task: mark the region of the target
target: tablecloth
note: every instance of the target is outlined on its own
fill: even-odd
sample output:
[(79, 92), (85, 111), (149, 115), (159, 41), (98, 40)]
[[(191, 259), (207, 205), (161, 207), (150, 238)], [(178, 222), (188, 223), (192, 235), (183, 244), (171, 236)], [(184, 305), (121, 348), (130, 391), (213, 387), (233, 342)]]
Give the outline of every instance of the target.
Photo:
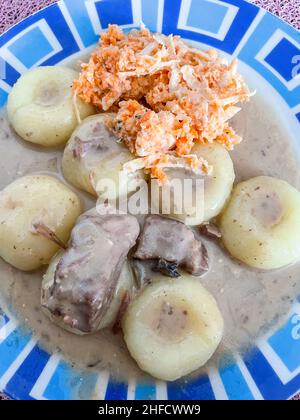
[[(0, 34), (18, 21), (50, 4), (54, 3), (58, 0), (0, 0)], [(277, 15), (300, 30), (300, 0), (252, 0), (252, 2)], [(300, 399), (300, 393), (295, 399)], [(1, 394), (0, 395), (0, 399), (2, 399)]]

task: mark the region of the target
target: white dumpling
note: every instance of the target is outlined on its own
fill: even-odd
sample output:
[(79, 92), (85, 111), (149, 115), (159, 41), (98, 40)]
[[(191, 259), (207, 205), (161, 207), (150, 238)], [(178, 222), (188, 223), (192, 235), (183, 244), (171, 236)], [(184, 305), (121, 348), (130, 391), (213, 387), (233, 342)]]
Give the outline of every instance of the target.
[(74, 99), (72, 88), (73, 81), (78, 77), (78, 72), (69, 68), (56, 66), (54, 67), (39, 67), (29, 71), (22, 75), (13, 88), (9, 96), (7, 108), (9, 120), (18, 135), (26, 141), (47, 147), (51, 147), (65, 144), (78, 124), (78, 120), (77, 111), (81, 119), (83, 119), (95, 113), (94, 107), (85, 103), (79, 98)]
[(81, 202), (75, 193), (54, 177), (39, 175), (31, 175), (19, 179), (15, 181), (0, 192), (0, 256), (11, 265), (25, 271), (31, 271), (49, 263), (51, 259), (61, 246), (67, 243), (71, 231), (81, 211)]

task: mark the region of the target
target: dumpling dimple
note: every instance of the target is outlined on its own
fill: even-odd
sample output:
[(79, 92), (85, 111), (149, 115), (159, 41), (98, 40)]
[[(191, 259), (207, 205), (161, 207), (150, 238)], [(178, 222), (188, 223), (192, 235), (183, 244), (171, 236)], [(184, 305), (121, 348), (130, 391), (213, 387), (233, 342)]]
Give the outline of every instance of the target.
[(277, 193), (273, 192), (267, 194), (261, 191), (260, 187), (259, 189), (254, 190), (252, 197), (253, 197), (253, 207), (251, 212), (256, 219), (261, 222), (262, 226), (268, 228), (277, 225), (282, 219), (284, 212), (283, 204), (280, 199)]

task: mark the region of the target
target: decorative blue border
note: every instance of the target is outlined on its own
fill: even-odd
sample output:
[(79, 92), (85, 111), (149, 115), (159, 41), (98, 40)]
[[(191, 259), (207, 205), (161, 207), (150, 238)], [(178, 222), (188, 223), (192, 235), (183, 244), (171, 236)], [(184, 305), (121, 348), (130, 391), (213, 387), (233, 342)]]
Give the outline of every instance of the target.
[(23, 72), (36, 65), (52, 65), (97, 42), (99, 31), (107, 29), (109, 22), (119, 24), (126, 29), (138, 27), (141, 20), (145, 21), (153, 31), (160, 30), (167, 34), (174, 33), (188, 39), (210, 45), (230, 54), (236, 55), (268, 81), (292, 109), (300, 104), (300, 34), (296, 30), (269, 13), (263, 13), (254, 5), (241, 0), (154, 0), (150, 2), (146, 0), (95, 0), (87, 2), (80, 0), (64, 0), (41, 11), (15, 26), (0, 37), (0, 55), (4, 61), (5, 76), (0, 84), (0, 106), (5, 103), (9, 89)]
[(288, 104), (292, 108), (300, 103), (300, 33), (271, 14), (266, 14), (259, 23), (238, 56), (241, 60), (245, 62), (260, 74), (263, 78), (269, 82)]
[[(184, 38), (200, 42), (211, 46), (232, 54), (235, 50), (250, 26), (257, 15), (259, 10), (255, 5), (248, 3), (244, 1), (236, 0), (218, 1), (214, 2), (206, 1), (204, 7), (202, 1), (194, 0), (165, 0), (163, 27), (163, 33), (168, 34), (178, 34)], [(194, 29), (188, 23), (190, 16), (185, 6), (190, 5), (190, 12), (198, 13), (204, 14), (203, 21), (210, 19), (212, 22), (216, 17), (215, 8), (210, 11), (210, 4), (215, 5), (219, 4), (219, 8), (226, 8), (237, 11), (232, 21), (229, 21), (231, 24), (224, 28), (224, 39), (218, 39), (216, 34), (207, 35), (203, 33), (202, 28), (195, 26)], [(180, 24), (180, 14), (184, 11), (187, 16), (186, 25)], [(181, 29), (188, 26), (191, 29)]]
[(109, 400), (126, 400), (130, 389), (131, 398), (147, 400), (153, 400), (160, 396), (174, 400), (211, 400), (218, 399), (241, 400), (268, 399), (266, 400), (287, 399), (300, 389), (300, 304), (296, 304), (287, 322), (284, 326), (269, 337), (261, 340), (255, 348), (243, 358), (236, 355), (226, 358), (226, 364), (217, 371), (211, 371), (206, 375), (188, 381), (182, 380), (166, 384), (162, 382), (136, 383), (120, 383), (110, 378), (107, 372), (94, 373), (76, 370), (55, 355), (51, 356), (39, 347), (32, 337), (31, 333), (19, 325), (15, 319), (4, 314), (0, 315), (0, 386), (6, 393), (14, 398), (27, 400), (34, 399), (71, 400), (96, 398), (102, 396)]
[[(32, 67), (42, 65), (52, 65), (97, 42), (99, 32), (106, 29), (109, 23), (117, 23), (127, 30), (138, 26), (142, 19), (152, 31), (177, 34), (185, 38), (206, 44), (238, 57), (261, 75), (281, 96), (291, 109), (291, 113), (300, 123), (300, 33), (273, 16), (242, 0), (142, 0), (64, 0), (33, 15), (12, 28), (0, 37), (0, 107), (4, 105), (11, 88), (23, 72)], [(156, 381), (145, 383), (118, 383), (111, 378), (108, 372), (92, 373), (75, 370), (56, 355), (51, 355), (41, 349), (29, 331), (20, 326), (13, 317), (0, 312), (0, 389), (4, 389), (7, 394), (16, 399), (79, 399), (102, 398), (113, 400), (130, 398), (151, 400), (159, 398), (200, 400), (225, 399), (287, 399), (300, 389), (300, 304), (296, 304), (285, 325), (278, 331), (260, 341), (252, 351), (243, 358), (238, 355), (231, 356), (230, 363), (199, 378), (171, 383)]]

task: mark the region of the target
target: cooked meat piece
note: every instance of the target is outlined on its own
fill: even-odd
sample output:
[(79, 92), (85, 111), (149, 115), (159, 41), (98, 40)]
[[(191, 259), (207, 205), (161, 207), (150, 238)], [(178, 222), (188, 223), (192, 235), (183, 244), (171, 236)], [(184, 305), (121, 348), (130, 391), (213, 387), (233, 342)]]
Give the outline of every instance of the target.
[(63, 254), (57, 265), (53, 283), (46, 292), (48, 296), (43, 296), (43, 304), (56, 318), (60, 318), (62, 323), (71, 329), (73, 328), (84, 333), (96, 332), (102, 320), (106, 314), (115, 292), (119, 276), (129, 251), (134, 245), (139, 233), (139, 224), (133, 216), (127, 215), (99, 215), (94, 208), (80, 217), (72, 233), (68, 249)]
[(202, 225), (201, 225), (199, 229), (200, 235), (201, 233), (204, 237), (205, 236), (210, 239), (220, 239), (222, 235), (218, 227), (215, 225), (211, 223), (206, 223)]
[[(164, 217), (155, 215), (147, 217), (143, 231), (139, 239), (138, 247), (134, 255), (134, 258), (145, 260), (155, 259), (162, 260), (166, 263), (175, 263), (180, 267), (184, 268), (188, 272), (194, 275), (199, 276), (208, 270), (208, 257), (206, 248), (200, 241), (196, 239), (192, 230), (183, 223)], [(165, 263), (163, 269), (167, 269)]]

